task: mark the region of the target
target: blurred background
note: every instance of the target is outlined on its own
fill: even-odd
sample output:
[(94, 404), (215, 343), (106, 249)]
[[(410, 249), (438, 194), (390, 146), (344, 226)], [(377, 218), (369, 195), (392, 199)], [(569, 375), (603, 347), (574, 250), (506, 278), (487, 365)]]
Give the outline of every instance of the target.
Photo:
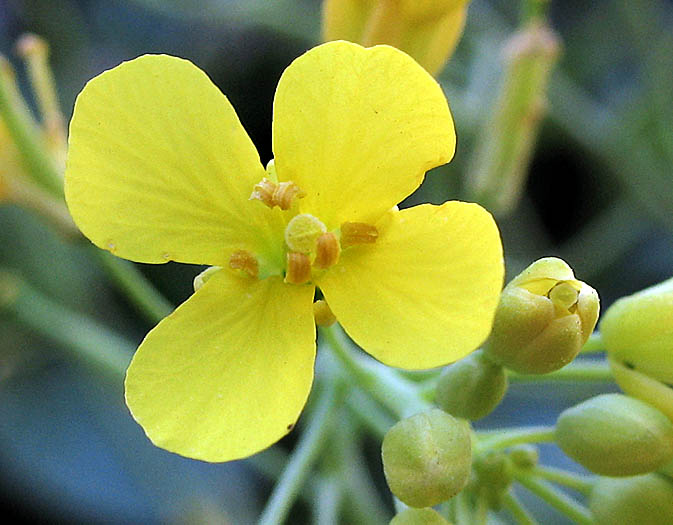
[[(546, 108), (522, 197), (514, 209), (499, 216), (509, 277), (540, 256), (557, 255), (569, 262), (578, 277), (599, 290), (604, 309), (617, 298), (673, 276), (673, 3), (667, 0), (552, 1), (550, 23), (562, 40), (562, 54), (551, 77)], [(153, 447), (125, 409), (121, 376), (103, 375), (75, 360), (67, 349), (35, 333), (10, 314), (0, 311), (0, 496), (8, 516), (54, 522), (177, 523), (253, 523), (272, 485), (265, 475), (293, 442), (292, 436), (267, 453), (262, 468), (256, 460), (214, 465), (184, 459)], [(13, 65), (24, 94), (33, 105), (25, 70), (15, 51), (16, 40), (27, 31), (47, 39), (62, 111), (69, 120), (76, 95), (90, 78), (128, 59), (147, 53), (165, 53), (187, 58), (202, 68), (231, 100), (265, 163), (271, 158), (272, 97), (281, 72), (294, 58), (320, 41), (321, 5), (318, 0), (0, 0), (0, 51)], [(47, 297), (121, 332), (132, 344), (122, 350), (130, 353), (152, 325), (119, 293), (95, 263), (83, 243), (68, 243), (35, 214), (8, 203), (0, 203), (0, 268), (13, 271)], [(404, 205), (465, 197), (471, 153), (485, 128), (500, 85), (503, 68), (503, 47), (519, 24), (519, 5), (507, 0), (474, 0), (470, 5), (466, 28), (456, 52), (439, 78), (453, 109), (458, 137), (457, 155), (450, 165), (435, 169)], [(509, 391), (505, 403), (480, 426), (552, 423), (560, 410), (606, 387), (562, 385), (546, 388), (518, 384)], [(203, 268), (173, 264), (139, 267), (171, 302), (178, 304), (192, 293), (192, 279)], [(368, 449), (373, 473), (382, 480), (376, 442)]]

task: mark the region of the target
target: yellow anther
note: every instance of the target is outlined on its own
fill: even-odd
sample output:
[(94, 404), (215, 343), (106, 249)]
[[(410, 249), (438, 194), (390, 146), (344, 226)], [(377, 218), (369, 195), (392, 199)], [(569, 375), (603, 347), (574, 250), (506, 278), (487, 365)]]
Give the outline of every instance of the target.
[(338, 261), (340, 254), (340, 245), (334, 233), (328, 232), (319, 236), (316, 243), (316, 256), (314, 262), (314, 266), (320, 269), (324, 269), (334, 265)]
[(336, 318), (328, 304), (325, 300), (319, 300), (313, 303), (313, 312), (316, 325), (321, 326), (330, 326), (336, 322)]
[(238, 250), (231, 254), (229, 261), (230, 268), (244, 271), (252, 277), (257, 277), (259, 272), (259, 265), (257, 259), (249, 252), (245, 250)]
[(277, 185), (273, 182), (266, 178), (263, 178), (259, 183), (254, 186), (253, 191), (250, 197), (250, 201), (256, 199), (261, 201), (270, 208), (274, 206), (273, 199), (273, 195)]
[(318, 238), (326, 232), (326, 227), (319, 219), (312, 215), (308, 214), (299, 214), (292, 218), (286, 227), (284, 235), (286, 244), (291, 251), (307, 254), (311, 254), (315, 252)]
[(302, 198), (306, 195), (293, 181), (288, 181), (279, 183), (273, 194), (273, 200), (275, 204), (279, 206), (282, 210), (286, 210), (290, 209), (295, 198)]
[(287, 252), (287, 268), (285, 278), (285, 282), (291, 284), (303, 284), (307, 282), (311, 279), (311, 262), (309, 256), (303, 253), (293, 252)]
[(363, 244), (371, 244), (375, 243), (378, 237), (378, 231), (375, 226), (364, 223), (356, 223), (346, 222), (341, 225), (341, 246), (344, 248), (354, 245)]
[(267, 178), (263, 178), (262, 181), (254, 186), (253, 191), (249, 200), (260, 200), (266, 205), (271, 208), (277, 206), (284, 210), (290, 209), (295, 198), (301, 198), (306, 195), (294, 182), (290, 181), (276, 183)]

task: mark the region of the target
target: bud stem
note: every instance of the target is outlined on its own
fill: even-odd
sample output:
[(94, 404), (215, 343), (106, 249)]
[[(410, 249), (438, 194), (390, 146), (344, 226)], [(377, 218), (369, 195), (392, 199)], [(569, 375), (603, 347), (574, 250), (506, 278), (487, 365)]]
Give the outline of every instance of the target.
[(0, 115), (20, 154), (28, 172), (35, 182), (54, 195), (63, 197), (63, 178), (56, 168), (53, 160), (48, 153), (43, 139), (38, 132), (34, 122), (27, 111), (22, 111), (25, 105), (18, 92), (8, 63), (0, 59)]
[(572, 363), (559, 370), (546, 374), (539, 375), (531, 374), (520, 374), (512, 371), (508, 371), (508, 379), (512, 382), (534, 382), (539, 383), (565, 381), (600, 382), (614, 382), (611, 370), (604, 360), (599, 362)]
[(5, 287), (11, 286), (11, 294), (4, 300), (0, 300), (0, 311), (8, 313), (20, 323), (74, 354), (78, 358), (109, 376), (121, 386), (125, 372), (134, 350), (134, 344), (91, 319), (49, 299), (27, 283), (19, 278), (0, 270), (0, 295)]
[(478, 439), (474, 446), (474, 455), (476, 456), (486, 451), (501, 450), (518, 444), (527, 443), (532, 443), (553, 442), (555, 438), (555, 432), (554, 427), (520, 427), (516, 428), (500, 430), (492, 433), (483, 433), (477, 434)]
[(529, 470), (530, 473), (540, 478), (572, 489), (585, 495), (589, 495), (593, 488), (594, 484), (592, 477), (581, 475), (558, 468), (542, 466), (536, 466)]
[(358, 384), (398, 417), (402, 419), (417, 413), (431, 409), (432, 405), (422, 399), (417, 389), (416, 384), (399, 376), (394, 370), (367, 357), (360, 355), (356, 355), (349, 340), (341, 328), (336, 324), (329, 327), (319, 327), (320, 334), (343, 367), (353, 376)]
[(511, 490), (504, 495), (503, 500), (504, 506), (510, 513), (514, 517), (516, 522), (520, 525), (538, 525), (537, 521), (528, 511)]
[(288, 461), (283, 472), (278, 480), (259, 520), (259, 525), (279, 525), (283, 523), (293, 503), (310, 473), (314, 463), (318, 458), (322, 447), (328, 442), (327, 437), (331, 432), (337, 408), (342, 401), (345, 391), (343, 382), (330, 380), (317, 392), (317, 397), (308, 425), (304, 430)]
[(516, 470), (514, 474), (515, 478), (520, 484), (579, 525), (594, 525), (594, 522), (589, 511), (585, 507), (547, 483), (539, 480), (526, 472)]

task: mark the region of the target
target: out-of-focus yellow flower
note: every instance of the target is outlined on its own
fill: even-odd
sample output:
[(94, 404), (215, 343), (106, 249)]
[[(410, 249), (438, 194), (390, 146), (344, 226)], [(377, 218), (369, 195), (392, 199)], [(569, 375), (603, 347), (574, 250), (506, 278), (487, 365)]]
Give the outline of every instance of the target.
[(619, 300), (607, 310), (600, 323), (600, 330), (615, 380), (624, 391), (647, 402), (660, 409), (673, 421), (673, 278)]
[(462, 34), (466, 19), (469, 0), (325, 0), (323, 4), (323, 36), (325, 40), (345, 39), (368, 46), (379, 44), (389, 44), (407, 52), (429, 71), (433, 75), (438, 74), (453, 52)]
[(333, 313), (354, 340), (383, 363), (406, 368), (428, 368), (456, 360), (473, 350), (488, 334), (499, 295), (503, 271), (501, 242), (493, 218), (478, 205), (456, 202), (399, 210), (394, 206), (418, 187), (428, 169), (451, 160), (456, 141), (448, 105), (438, 84), (407, 55), (387, 45), (368, 49), (342, 41), (318, 46), (293, 62), (282, 75), (274, 100), (273, 145), (276, 160), (265, 169), (229, 102), (199, 69), (187, 61), (169, 56), (143, 56), (106, 72), (89, 82), (77, 99), (71, 125), (66, 174), (66, 198), (75, 221), (95, 244), (127, 259), (148, 263), (178, 262), (218, 265), (197, 279), (196, 293), (148, 334), (135, 355), (126, 377), (126, 400), (134, 416), (155, 444), (179, 454), (210, 461), (224, 461), (248, 456), (274, 443), (293, 428), (311, 388), (315, 353), (314, 294), (318, 286)]

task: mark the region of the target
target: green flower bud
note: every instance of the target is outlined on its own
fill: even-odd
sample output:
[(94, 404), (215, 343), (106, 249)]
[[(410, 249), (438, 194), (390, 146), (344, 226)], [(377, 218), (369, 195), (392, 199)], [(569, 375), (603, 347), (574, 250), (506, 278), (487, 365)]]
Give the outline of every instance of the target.
[(494, 363), (485, 357), (482, 351), (476, 351), (465, 358), (447, 367), (438, 382), (435, 402), (440, 408), (456, 417), (472, 420), (478, 420), (492, 412), (502, 399), (508, 386), (507, 376), (503, 367)]
[(527, 374), (544, 374), (561, 368), (573, 360), (594, 329), (599, 314), (599, 299), (595, 289), (575, 279), (572, 269), (562, 260), (550, 257), (536, 261), (511, 281), (503, 290), (495, 316), (493, 328), (485, 347), (487, 354), (495, 361), (517, 372)]
[(382, 446), (382, 454), (384, 471), (387, 482), (394, 495), (407, 505), (419, 508), (433, 506), (449, 499), (462, 490), (468, 480), (472, 461), (470, 428), (468, 423), (457, 419), (438, 409), (433, 409), (427, 412), (420, 413), (399, 422), (390, 429), (384, 438)]
[(431, 508), (424, 508), (420, 509), (412, 508), (407, 508), (392, 519), (389, 525), (451, 525), (441, 515)]
[(617, 301), (607, 311), (601, 321), (600, 328), (603, 342), (608, 353), (615, 380), (624, 391), (649, 403), (658, 408), (673, 421), (673, 347), (673, 278), (664, 282)]
[(520, 469), (527, 469), (537, 466), (539, 459), (539, 449), (533, 445), (527, 444), (522, 444), (511, 448), (509, 452), (509, 456), (513, 464)]
[(476, 475), (479, 488), (486, 497), (490, 508), (498, 510), (502, 507), (503, 497), (510, 487), (514, 478), (513, 473), (513, 464), (509, 456), (502, 451), (488, 453), (476, 459), (474, 466), (474, 470)]
[(597, 525), (635, 524), (640, 525), (660, 525), (671, 523), (673, 515), (673, 483), (663, 477), (656, 474), (648, 474), (624, 479), (602, 478), (597, 481), (591, 493), (589, 500), (589, 505)]
[(619, 394), (605, 394), (590, 399), (564, 411), (558, 419), (555, 434), (556, 441), (561, 449), (569, 456), (588, 469), (598, 474), (609, 476), (630, 476), (651, 472), (663, 466), (673, 458), (673, 424), (661, 412), (642, 401)]

